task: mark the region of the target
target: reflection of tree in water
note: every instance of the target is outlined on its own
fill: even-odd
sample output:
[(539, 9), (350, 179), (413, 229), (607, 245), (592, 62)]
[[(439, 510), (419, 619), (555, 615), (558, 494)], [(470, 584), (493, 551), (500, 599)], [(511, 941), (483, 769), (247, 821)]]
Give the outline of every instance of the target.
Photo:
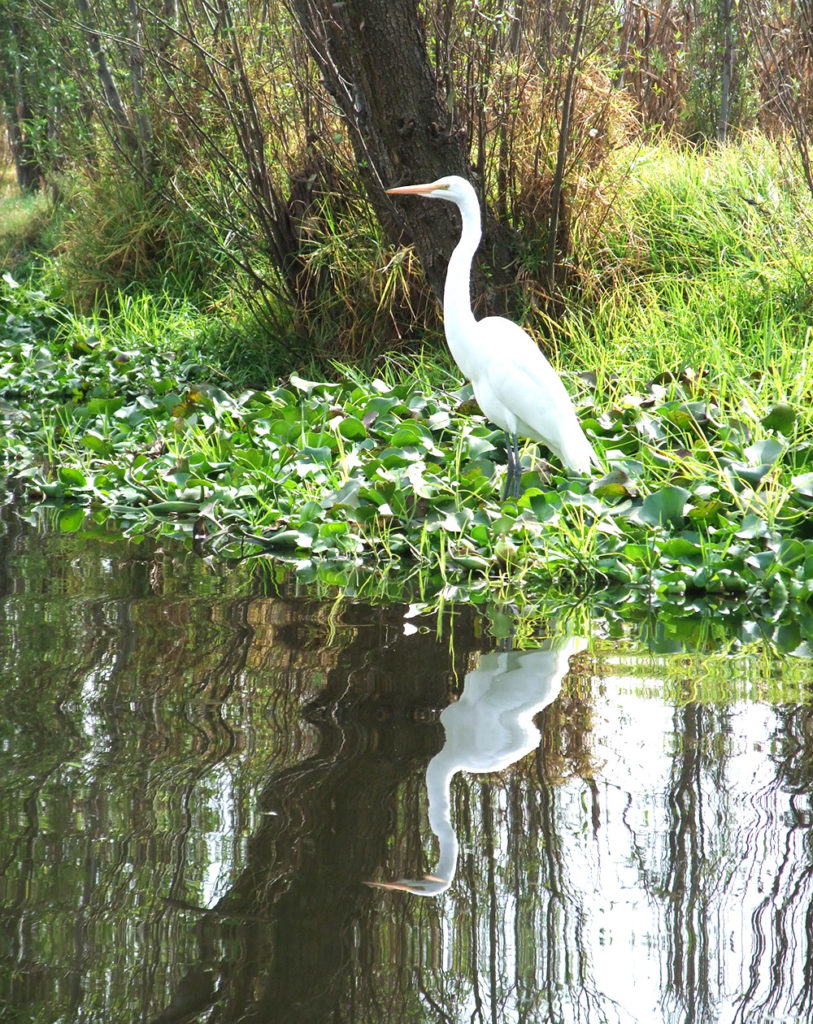
[[(476, 658), (473, 616), (455, 613), (455, 652), (430, 629), (406, 635), (402, 608), (372, 609), (346, 602), (333, 608), (288, 589), (267, 598), (232, 570), (222, 578), (144, 546), (100, 544), (82, 556), (77, 538), (22, 538), (9, 531), (0, 541), (14, 574), (0, 574), (0, 629), (9, 640), (0, 654), (9, 685), (1, 735), (9, 745), (0, 795), (0, 872), (6, 895), (0, 931), (13, 971), (0, 971), (0, 1006), (30, 1007), (30, 1019), (74, 1019), (101, 1006), (109, 1020), (321, 1022), (522, 1021), (529, 1024), (616, 1019), (615, 1008), (596, 991), (590, 942), (597, 941), (590, 874), (600, 855), (593, 835), (617, 837), (591, 782), (590, 708), (571, 679), (563, 695), (535, 719), (544, 733), (535, 755), (497, 774), (457, 776), (452, 789), (452, 816), (461, 850), (455, 885), (438, 900), (372, 891), (361, 883), (388, 871), (432, 871), (438, 854), (426, 828), (425, 766), (444, 740), (437, 716)], [(663, 1021), (742, 1024), (813, 1020), (813, 711), (806, 705), (735, 708), (692, 703), (675, 710), (670, 775), (633, 780), (628, 789), (630, 850), (613, 851), (620, 864), (635, 863), (661, 930)], [(214, 869), (223, 894), (216, 906), (201, 910)], [(776, 726), (738, 730), (763, 715)], [(211, 839), (233, 846), (215, 852)]]
[[(169, 1022), (206, 1010), (210, 1021), (323, 1022), (329, 1020), (360, 1021), (370, 1016), (383, 992), (377, 990), (378, 975), (372, 970), (361, 924), (377, 900), (363, 884), (383, 858), (394, 790), (415, 764), (425, 763), (442, 742), (440, 727), (424, 721), (425, 709), (443, 705), (453, 673), (448, 647), (438, 644), (430, 632), (404, 636), (399, 609), (356, 609), (358, 630), (326, 672), (326, 687), (304, 712), (318, 735), (317, 752), (294, 767), (281, 770), (270, 779), (260, 798), (261, 824), (249, 842), (245, 868), (216, 906), (202, 916), (199, 928), (201, 956), (194, 970), (178, 987), (172, 1004), (155, 1020)], [(466, 624), (456, 623), (461, 651), (466, 649)]]
[[(806, 704), (776, 709), (778, 729), (763, 742), (774, 746), (775, 777), (757, 786), (750, 775), (737, 776), (725, 751), (732, 736), (731, 708), (690, 702), (676, 710), (674, 732), (678, 739), (666, 799), (667, 825), (658, 887), (649, 891), (664, 907), (666, 950), (663, 1006), (665, 1020), (715, 1024), (720, 1018), (720, 1002), (727, 1000), (736, 1007), (733, 1024), (764, 1024), (767, 1020), (809, 1021), (813, 1007), (813, 860), (810, 801), (813, 782), (813, 714)], [(750, 962), (733, 923), (742, 917), (742, 938), (750, 938)]]
[[(592, 769), (585, 743), (586, 732), (589, 727), (589, 704), (571, 699), (568, 711), (573, 717), (567, 730), (556, 729), (555, 707), (545, 713), (553, 720), (555, 741), (562, 744), (562, 751), (554, 751), (549, 741), (551, 733), (546, 732), (537, 754), (537, 767), (539, 775), (539, 799), (530, 816), (531, 830), (539, 835), (541, 858), (538, 883), (541, 892), (547, 892), (547, 905), (543, 908), (547, 938), (544, 977), (547, 981), (544, 1005), (552, 1022), (564, 1019), (589, 1022), (609, 1020), (614, 1016), (613, 1009), (598, 990), (592, 977), (590, 942), (588, 935), (589, 910), (583, 885), (575, 885), (571, 882), (566, 853), (570, 843), (589, 841), (586, 833), (581, 837), (561, 835), (557, 805), (558, 789), (556, 784), (564, 767), (561, 754), (567, 750), (570, 762), (582, 776), (593, 796)], [(592, 818), (594, 833), (597, 822), (595, 803)], [(569, 1014), (565, 1014), (566, 1004), (572, 1001)]]
[(673, 759), (666, 799), (667, 807), (666, 847), (660, 887), (665, 902), (667, 950), (664, 1004), (670, 1017), (699, 1022), (715, 1020), (709, 974), (712, 958), (709, 930), (713, 925), (715, 896), (711, 890), (719, 865), (719, 850), (714, 851), (709, 828), (716, 829), (725, 818), (725, 808), (714, 808), (717, 799), (724, 803), (723, 775), (719, 763), (709, 758), (706, 742), (719, 729), (709, 721), (718, 709), (690, 702), (675, 711), (674, 734), (679, 740)]
[(758, 877), (765, 834), (776, 829), (780, 806), (784, 836), (776, 855), (771, 878), (766, 877), (762, 897), (751, 914), (752, 948), (745, 988), (737, 1009), (736, 1024), (760, 1024), (768, 1020), (809, 1021), (813, 1016), (813, 787), (813, 708), (808, 704), (780, 706), (776, 710), (777, 727), (770, 740), (776, 776), (754, 800), (754, 809), (758, 817), (754, 830), (757, 834), (749, 843), (750, 871)]

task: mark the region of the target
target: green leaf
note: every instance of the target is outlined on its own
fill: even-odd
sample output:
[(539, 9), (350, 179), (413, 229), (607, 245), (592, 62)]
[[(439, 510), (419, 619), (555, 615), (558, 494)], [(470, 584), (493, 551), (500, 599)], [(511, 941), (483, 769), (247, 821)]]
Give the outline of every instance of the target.
[(351, 478), (337, 490), (323, 498), (321, 504), (324, 509), (328, 509), (338, 505), (343, 505), (353, 507), (357, 507), (360, 501), (359, 492), (363, 482), (357, 478)]
[(465, 509), (460, 511), (446, 513), (442, 521), (442, 527), (446, 532), (455, 533), (461, 533), (471, 521), (471, 514)]
[(798, 410), (786, 402), (778, 402), (772, 406), (768, 412), (761, 420), (762, 425), (769, 429), (772, 429), (786, 436), (792, 433), (793, 429), (798, 417)]
[(86, 478), (80, 470), (74, 467), (69, 467), (61, 466), (58, 470), (58, 478), (62, 484), (72, 488), (83, 488), (87, 486)]
[(309, 500), (303, 503), (299, 510), (299, 515), (302, 523), (310, 522), (321, 518), (323, 509), (317, 501)]
[(58, 524), (60, 531), (69, 532), (74, 532), (80, 529), (85, 519), (86, 510), (80, 507), (73, 507), (68, 509), (64, 509), (60, 511), (58, 519)]
[(300, 529), (283, 530), (263, 538), (265, 544), (273, 547), (286, 548), (310, 548), (319, 531), (317, 525), (310, 523), (304, 523)]
[(777, 552), (777, 560), (785, 567), (795, 566), (802, 562), (805, 557), (806, 551), (805, 544), (800, 540), (793, 538), (783, 538), (779, 545)]
[(471, 554), (465, 555), (450, 555), (451, 560), (456, 564), (464, 568), (475, 571), (486, 572), (490, 569), (490, 564), (488, 560), (482, 556)]
[(158, 516), (178, 514), (187, 514), (199, 511), (201, 503), (194, 501), (171, 500), (156, 502), (146, 505), (145, 509), (154, 515)]
[(299, 375), (292, 374), (289, 379), (290, 384), (296, 389), (309, 395), (315, 391), (329, 389), (333, 386), (325, 382), (310, 381), (297, 376)]
[(754, 443), (745, 449), (744, 453), (749, 462), (753, 465), (761, 468), (765, 466), (769, 467), (773, 465), (785, 450), (785, 446), (776, 438), (765, 438)]
[(805, 508), (807, 508), (813, 505), (813, 472), (791, 477), (791, 482), (794, 496), (798, 499), (798, 504)]
[(90, 398), (86, 404), (85, 409), (90, 416), (96, 416), (102, 414), (113, 414), (123, 407), (125, 403), (125, 399), (121, 397), (113, 398)]
[(338, 428), (341, 435), (350, 440), (358, 440), (367, 437), (367, 431), (362, 421), (352, 416), (347, 416), (340, 421)]
[(680, 525), (684, 517), (684, 508), (691, 494), (686, 489), (676, 486), (667, 486), (658, 491), (651, 493), (645, 498), (638, 515), (642, 521), (651, 525), (674, 526)]
[(669, 539), (662, 545), (661, 550), (662, 554), (679, 561), (697, 561), (703, 558), (703, 549), (696, 543), (684, 537), (675, 537)]
[(644, 544), (634, 543), (628, 543), (624, 545), (623, 552), (626, 559), (634, 564), (645, 565), (649, 565), (653, 560), (653, 549)]
[(416, 423), (405, 423), (397, 430), (392, 435), (390, 439), (391, 446), (395, 448), (403, 448), (418, 445), (424, 447), (431, 446), (433, 443), (431, 436), (426, 432)]
[(112, 453), (114, 447), (106, 440), (95, 433), (88, 433), (81, 438), (80, 442), (83, 446), (100, 455), (108, 455)]
[(723, 507), (723, 503), (719, 500), (715, 499), (707, 500), (699, 499), (695, 496), (693, 505), (688, 511), (688, 515), (692, 522), (704, 523), (714, 519)]
[(590, 487), (591, 491), (599, 497), (604, 499), (630, 497), (637, 497), (637, 489), (627, 473), (622, 468), (614, 468)]

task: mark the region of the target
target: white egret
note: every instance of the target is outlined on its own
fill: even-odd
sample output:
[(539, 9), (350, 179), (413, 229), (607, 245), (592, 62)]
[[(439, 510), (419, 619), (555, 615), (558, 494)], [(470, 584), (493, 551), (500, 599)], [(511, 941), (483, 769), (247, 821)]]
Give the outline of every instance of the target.
[(519, 435), (545, 444), (569, 470), (581, 474), (589, 473), (591, 463), (601, 465), (581, 427), (571, 399), (559, 376), (530, 336), (518, 325), (504, 317), (492, 316), (476, 321), (471, 307), (470, 280), (472, 260), (481, 239), (481, 218), (478, 198), (472, 185), (462, 177), (451, 175), (428, 184), (407, 185), (386, 190), (390, 195), (415, 195), (442, 199), (455, 203), (462, 215), (462, 234), (448, 265), (444, 291), (443, 308), (446, 339), (455, 362), (472, 384), (475, 397), (484, 415), (505, 431), (508, 468), (503, 495), (519, 496), (521, 473), (517, 441)]

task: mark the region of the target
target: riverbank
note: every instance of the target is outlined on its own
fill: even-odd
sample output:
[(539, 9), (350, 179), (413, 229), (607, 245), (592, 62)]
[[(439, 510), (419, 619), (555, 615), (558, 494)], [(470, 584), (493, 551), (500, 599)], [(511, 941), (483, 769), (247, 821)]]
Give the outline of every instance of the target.
[(609, 470), (590, 479), (568, 477), (532, 444), (525, 447), (520, 501), (499, 501), (505, 460), (501, 434), (485, 421), (434, 335), (392, 358), (379, 357), (369, 371), (334, 363), (312, 380), (314, 365), (247, 387), (245, 353), (233, 356), (237, 312), (215, 315), (184, 295), (127, 294), (86, 316), (58, 301), (58, 256), (29, 274), (24, 284), (7, 275), (0, 297), (5, 325), (0, 346), (0, 462), (25, 499), (54, 504), (61, 529), (78, 530), (113, 519), (131, 535), (172, 533), (226, 558), (265, 554), (290, 561), (305, 580), (361, 567), (378, 578), (412, 579), (421, 595), (486, 595), (527, 602), (552, 587), (571, 592), (615, 587), (618, 603), (661, 605), (679, 614), (746, 603), (761, 621), (806, 623), (813, 586), (813, 434), (810, 418), (813, 259), (803, 248), (805, 226), (794, 214), (805, 197), (788, 189), (767, 149), (751, 145), (704, 155), (660, 149), (638, 159), (625, 196), (630, 211), (624, 232), (609, 230), (591, 255), (597, 299), (585, 295), (556, 325), (554, 360), (576, 400), (582, 423)]

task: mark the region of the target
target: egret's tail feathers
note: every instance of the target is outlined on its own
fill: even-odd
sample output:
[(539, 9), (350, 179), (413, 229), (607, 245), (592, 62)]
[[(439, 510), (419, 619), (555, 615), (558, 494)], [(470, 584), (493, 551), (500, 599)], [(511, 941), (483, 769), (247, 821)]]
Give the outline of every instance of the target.
[(580, 427), (576, 422), (572, 427), (565, 441), (556, 453), (564, 464), (571, 472), (582, 475), (590, 475), (591, 465), (601, 468), (602, 464), (593, 447)]

